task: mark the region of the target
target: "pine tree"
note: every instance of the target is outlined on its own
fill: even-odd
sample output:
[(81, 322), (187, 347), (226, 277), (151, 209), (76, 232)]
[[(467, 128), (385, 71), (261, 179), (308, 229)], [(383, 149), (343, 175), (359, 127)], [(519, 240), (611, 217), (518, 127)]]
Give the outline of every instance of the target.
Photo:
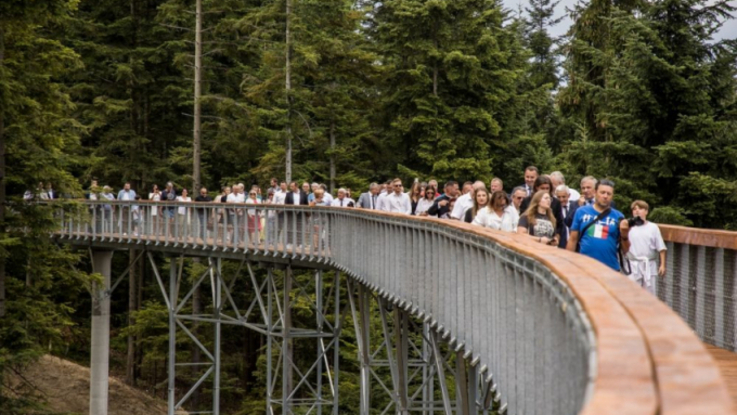
[[(85, 176), (98, 176), (102, 184), (120, 187), (124, 181), (131, 181), (138, 193), (144, 193), (149, 184), (171, 179), (172, 170), (167, 159), (180, 140), (191, 140), (191, 121), (186, 125), (183, 113), (191, 113), (192, 105), (182, 105), (177, 86), (188, 83), (173, 66), (173, 54), (164, 43), (173, 37), (171, 29), (163, 26), (157, 21), (157, 7), (163, 2), (130, 0), (126, 2), (104, 0), (100, 2), (83, 2), (66, 34), (70, 46), (80, 53), (86, 68), (67, 80), (73, 87), (73, 96), (78, 105), (77, 118), (90, 128), (82, 144), (91, 151)], [(191, 171), (191, 158), (186, 171)]]
[(558, 70), (558, 52), (557, 48), (558, 40), (551, 37), (549, 29), (561, 22), (564, 16), (554, 17), (556, 7), (560, 4), (560, 0), (556, 1), (548, 0), (529, 0), (530, 7), (525, 9), (529, 16), (526, 25), (526, 44), (533, 56), (529, 71), (532, 84), (536, 87), (547, 85), (551, 89), (556, 89), (559, 83)]
[(382, 88), (382, 122), (380, 134), (387, 136), (387, 149), (406, 156), (399, 160), (399, 171), (406, 176), (419, 176), (420, 172), (442, 178), (488, 178), (498, 161), (495, 156), (503, 144), (500, 138), (503, 128), (514, 116), (505, 112), (505, 107), (517, 97), (518, 80), (523, 74), (523, 64), (514, 53), (517, 36), (513, 28), (504, 27), (506, 16), (498, 2), (489, 0), (393, 0), (377, 3), (372, 35), (382, 56), (386, 73)]
[[(10, 371), (16, 371), (51, 347), (59, 347), (63, 336), (62, 328), (70, 324), (71, 309), (56, 298), (61, 287), (67, 290), (67, 298), (76, 298), (88, 280), (84, 274), (72, 270), (78, 256), (56, 246), (48, 236), (55, 226), (52, 209), (42, 204), (23, 202), (21, 197), (26, 190), (40, 197), (39, 182), (52, 183), (55, 190), (67, 195), (77, 194), (80, 189), (69, 172), (79, 161), (79, 135), (85, 130), (72, 116), (74, 106), (67, 89), (59, 80), (70, 72), (81, 69), (80, 57), (53, 37), (53, 32), (63, 25), (76, 6), (76, 1), (0, 2), (0, 167), (0, 276), (0, 345), (0, 385)], [(38, 407), (38, 403), (28, 397), (28, 388), (19, 388), (17, 395), (4, 386), (0, 390), (0, 411), (4, 414), (25, 414)]]
[[(592, 28), (579, 20), (580, 31), (574, 30), (569, 71), (571, 83), (561, 94), (561, 104), (572, 119), (577, 120), (582, 134), (569, 145), (566, 158), (579, 172), (612, 177), (617, 181), (620, 201), (641, 198), (667, 207), (662, 214), (670, 220), (685, 223), (691, 220), (702, 227), (735, 223), (735, 217), (719, 212), (718, 207), (733, 188), (734, 176), (727, 150), (735, 145), (735, 49), (727, 42), (711, 44), (710, 36), (733, 8), (725, 2), (708, 5), (706, 1), (690, 0), (664, 0), (644, 6), (638, 15), (615, 7), (611, 9), (607, 19), (601, 20), (601, 32), (606, 32), (606, 43), (586, 42), (576, 36), (592, 33)], [(653, 212), (657, 220), (659, 211)]]

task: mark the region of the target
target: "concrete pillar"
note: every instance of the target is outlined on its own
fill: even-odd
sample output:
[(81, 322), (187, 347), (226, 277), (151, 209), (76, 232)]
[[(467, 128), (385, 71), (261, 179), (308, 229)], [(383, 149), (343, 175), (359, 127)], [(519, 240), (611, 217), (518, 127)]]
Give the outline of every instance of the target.
[(92, 290), (91, 357), (90, 368), (90, 415), (108, 415), (108, 387), (109, 365), (110, 321), (110, 300), (105, 291), (110, 288), (111, 280), (111, 264), (113, 251), (102, 251), (92, 250), (92, 256), (93, 270), (103, 276), (102, 283), (93, 283)]

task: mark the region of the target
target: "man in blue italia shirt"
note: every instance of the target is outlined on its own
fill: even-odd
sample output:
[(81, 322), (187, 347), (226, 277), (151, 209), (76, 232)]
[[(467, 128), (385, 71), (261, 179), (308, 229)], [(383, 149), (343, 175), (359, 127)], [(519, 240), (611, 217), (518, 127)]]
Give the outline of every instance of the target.
[(578, 244), (580, 243), (580, 253), (595, 259), (603, 263), (616, 271), (621, 270), (617, 254), (618, 245), (621, 241), (623, 252), (627, 252), (629, 248), (629, 226), (622, 213), (612, 207), (612, 200), (614, 192), (614, 183), (608, 180), (602, 180), (596, 183), (595, 192), (595, 199), (593, 204), (583, 206), (577, 209), (571, 226), (567, 249), (575, 252)]

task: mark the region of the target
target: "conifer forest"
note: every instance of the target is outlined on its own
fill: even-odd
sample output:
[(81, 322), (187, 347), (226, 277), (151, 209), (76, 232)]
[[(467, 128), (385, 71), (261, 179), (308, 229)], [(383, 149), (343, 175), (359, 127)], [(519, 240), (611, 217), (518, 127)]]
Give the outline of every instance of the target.
[[(207, 187), (214, 196), (223, 185), (241, 182), (266, 187), (271, 177), (367, 191), (369, 183), (400, 177), (408, 184), (416, 177), (441, 181), (502, 178), (510, 187), (523, 183), (525, 166), (535, 165), (542, 171), (562, 170), (570, 184), (589, 174), (617, 182), (617, 204), (641, 198), (651, 204), (654, 222), (737, 231), (737, 76), (737, 39), (715, 35), (736, 24), (737, 2), (724, 0), (582, 0), (565, 9), (557, 0), (526, 0), (516, 10), (494, 0), (0, 0), (0, 414), (54, 414), (28, 385), (17, 384), (26, 366), (49, 353), (88, 366), (90, 350), (90, 286), (95, 280), (87, 253), (57, 244), (47, 236), (56, 222), (47, 205), (22, 203), (25, 192), (49, 181), (64, 198), (82, 198), (93, 178), (118, 192), (126, 181), (141, 194), (170, 181), (178, 188)], [(132, 270), (112, 298), (111, 374), (150, 395), (166, 399), (167, 311), (148, 263), (127, 252), (114, 256), (113, 271)], [(258, 333), (227, 328), (223, 333), (222, 412), (241, 415), (265, 414), (264, 338)], [(355, 333), (347, 329), (341, 340), (341, 414), (358, 413), (358, 366)], [(185, 265), (185, 282), (199, 277), (206, 265), (195, 261)], [(209, 308), (209, 296), (196, 292), (192, 307)], [(563, 37), (551, 34), (566, 15), (571, 25)], [(208, 393), (193, 395), (191, 408), (207, 404)], [(295, 318), (314, 319), (296, 303)], [(234, 274), (239, 264), (227, 262), (222, 266)], [(233, 290), (246, 301), (253, 291)], [(190, 355), (198, 352), (183, 346), (177, 353)], [(163, 256), (156, 259), (166, 269), (169, 260)]]

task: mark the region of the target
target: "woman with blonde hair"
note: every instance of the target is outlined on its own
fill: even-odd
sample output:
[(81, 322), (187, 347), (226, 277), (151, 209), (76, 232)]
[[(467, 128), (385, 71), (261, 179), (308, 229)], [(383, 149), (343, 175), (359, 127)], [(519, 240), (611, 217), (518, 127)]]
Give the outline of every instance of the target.
[(510, 202), (504, 191), (496, 191), (491, 194), (489, 206), (485, 209), (480, 209), (474, 219), (473, 224), (483, 226), (491, 229), (509, 232), (516, 232), (519, 220), (519, 215), (515, 207)]
[(518, 223), (517, 233), (522, 234), (526, 234), (538, 242), (550, 245), (557, 246), (559, 237), (556, 225), (556, 219), (552, 209), (552, 198), (547, 190), (540, 190), (534, 194), (530, 202), (528, 209), (522, 214)]
[(488, 190), (484, 187), (480, 187), (473, 190), (472, 201), (473, 199), (473, 204), (471, 208), (467, 209), (464, 215), (464, 222), (468, 223), (472, 223), (479, 211), (486, 209), (489, 205), (490, 199)]

